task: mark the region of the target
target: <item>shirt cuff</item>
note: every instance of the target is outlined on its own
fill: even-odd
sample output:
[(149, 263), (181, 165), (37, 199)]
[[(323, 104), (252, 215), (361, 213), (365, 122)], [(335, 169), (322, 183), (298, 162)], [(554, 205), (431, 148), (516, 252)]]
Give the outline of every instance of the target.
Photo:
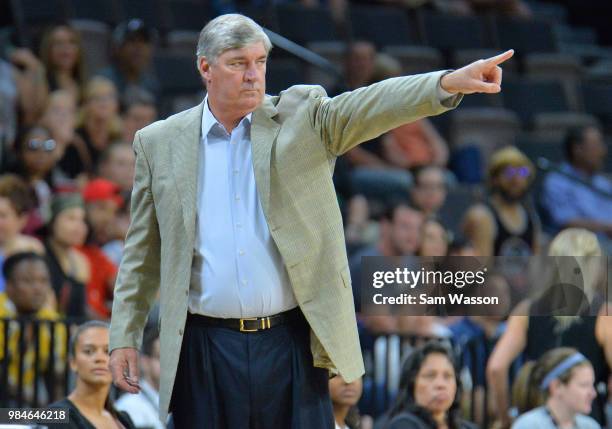
[(452, 97), (456, 95), (456, 94), (451, 93), (443, 89), (441, 85), (441, 77), (438, 82), (437, 91), (437, 96), (439, 101), (442, 101)]

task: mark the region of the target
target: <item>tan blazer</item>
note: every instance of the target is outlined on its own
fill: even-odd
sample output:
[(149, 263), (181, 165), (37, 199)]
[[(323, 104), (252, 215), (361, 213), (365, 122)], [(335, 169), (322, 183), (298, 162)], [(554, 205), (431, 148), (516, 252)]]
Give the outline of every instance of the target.
[[(402, 78), (396, 78), (332, 98), (319, 86), (295, 86), (275, 97), (266, 96), (261, 106), (253, 112), (251, 134), (253, 161), (257, 190), (271, 233), (285, 264), (295, 296), (311, 327), (311, 349), (315, 366), (338, 370), (348, 382), (364, 374), (364, 370), (357, 330), (341, 215), (332, 179), (335, 158), (357, 145), (400, 125), (422, 117), (441, 113), (457, 105), (462, 96), (455, 96), (441, 105), (437, 97), (437, 87), (442, 71)], [(132, 198), (132, 219), (115, 288), (109, 348), (140, 347), (145, 320), (159, 288), (161, 305), (160, 318), (161, 358), (160, 417), (165, 422), (177, 367), (188, 307), (188, 295), (196, 229), (196, 194), (203, 104), (143, 128), (135, 136), (136, 172)]]

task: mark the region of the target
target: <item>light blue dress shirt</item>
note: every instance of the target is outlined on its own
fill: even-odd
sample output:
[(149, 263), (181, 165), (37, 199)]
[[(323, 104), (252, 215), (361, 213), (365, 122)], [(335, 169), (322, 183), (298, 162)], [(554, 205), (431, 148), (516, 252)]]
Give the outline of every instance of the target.
[(298, 306), (289, 281), (288, 275), (279, 252), (270, 234), (257, 192), (253, 167), (250, 135), (251, 125), (251, 115), (245, 116), (230, 135), (213, 115), (206, 99), (204, 104), (198, 178), (198, 188), (196, 226), (196, 239), (189, 296), (189, 309), (191, 313), (223, 318), (263, 317), (276, 314)]
[(606, 223), (612, 221), (612, 200), (593, 191), (583, 184), (570, 178), (573, 177), (586, 181), (596, 188), (612, 194), (612, 181), (599, 174), (595, 174), (589, 177), (566, 162), (560, 165), (560, 170), (570, 177), (552, 171), (544, 180), (543, 189), (543, 204), (550, 216), (555, 228), (559, 230), (572, 221), (578, 219), (587, 219)]

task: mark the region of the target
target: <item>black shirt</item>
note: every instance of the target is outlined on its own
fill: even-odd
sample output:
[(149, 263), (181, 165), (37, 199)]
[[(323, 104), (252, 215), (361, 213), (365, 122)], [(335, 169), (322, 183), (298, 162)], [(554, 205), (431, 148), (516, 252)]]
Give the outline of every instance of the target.
[[(76, 406), (67, 398), (65, 398), (48, 406), (52, 408), (67, 408), (69, 413), (69, 424), (59, 423), (55, 424), (49, 423), (46, 424), (49, 429), (96, 429), (94, 425), (82, 415)], [(134, 429), (136, 428), (130, 417), (126, 412), (113, 410), (113, 412), (118, 420), (123, 425), (125, 429)]]

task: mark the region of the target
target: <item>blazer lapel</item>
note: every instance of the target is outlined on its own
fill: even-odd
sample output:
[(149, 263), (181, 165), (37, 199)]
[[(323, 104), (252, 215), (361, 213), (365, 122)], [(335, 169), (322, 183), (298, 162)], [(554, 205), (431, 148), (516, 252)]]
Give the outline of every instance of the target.
[(203, 108), (203, 103), (202, 103), (188, 112), (182, 127), (179, 130), (177, 139), (171, 143), (172, 168), (178, 195), (181, 201), (184, 226), (188, 237), (195, 238), (197, 194), (199, 152), (201, 136), (201, 124)]
[(263, 101), (260, 107), (253, 112), (251, 131), (251, 138), (253, 165), (257, 189), (264, 213), (269, 213), (270, 185), (271, 152), (274, 141), (280, 130), (280, 125), (272, 119), (278, 112), (267, 95)]

